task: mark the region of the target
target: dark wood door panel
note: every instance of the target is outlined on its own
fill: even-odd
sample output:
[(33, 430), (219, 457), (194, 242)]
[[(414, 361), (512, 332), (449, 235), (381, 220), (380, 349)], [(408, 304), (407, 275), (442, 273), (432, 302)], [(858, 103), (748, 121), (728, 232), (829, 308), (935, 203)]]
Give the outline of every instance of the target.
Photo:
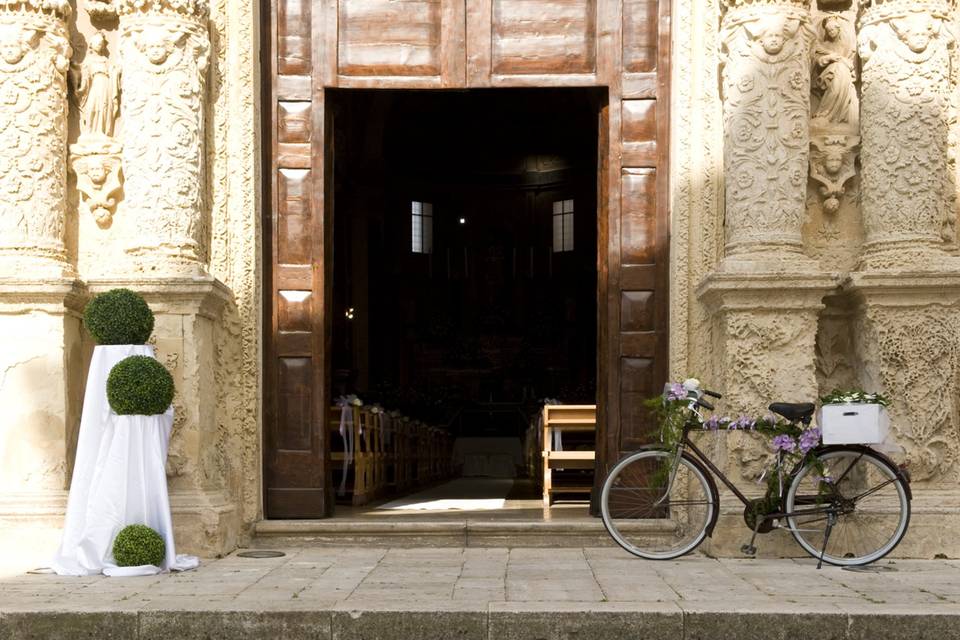
[(272, 518), (323, 517), (332, 514), (332, 497), (324, 416), (330, 402), (329, 380), (332, 204), (327, 197), (333, 168), (325, 159), (332, 156), (331, 115), (324, 106), (325, 87), (410, 88), (595, 85), (608, 87), (609, 105), (600, 110), (598, 162), (598, 379), (599, 428), (598, 479), (619, 456), (650, 437), (641, 400), (658, 391), (667, 373), (669, 232), (667, 152), (669, 148), (669, 3), (665, 0), (426, 0), (263, 0), (262, 13), (265, 213), (264, 446), (265, 514)]

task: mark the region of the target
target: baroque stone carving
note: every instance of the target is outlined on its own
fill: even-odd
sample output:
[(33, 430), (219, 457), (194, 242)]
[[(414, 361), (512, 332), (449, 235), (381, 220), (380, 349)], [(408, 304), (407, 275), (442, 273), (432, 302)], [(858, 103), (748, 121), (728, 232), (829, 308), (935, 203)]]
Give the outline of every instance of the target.
[(892, 307), (867, 307), (859, 321), (858, 334), (866, 372), (875, 379), (865, 381), (881, 388), (893, 401), (890, 407), (891, 427), (898, 442), (905, 446), (910, 472), (915, 481), (955, 481), (957, 477), (956, 463), (960, 458), (960, 421), (956, 396), (958, 365), (960, 361), (960, 328), (956, 308), (935, 305), (914, 308)]
[(814, 35), (807, 3), (783, 0), (763, 3), (729, 3), (721, 25), (721, 47), (724, 127), (724, 167), (726, 187), (726, 255), (751, 254), (743, 257), (801, 257), (801, 226), (804, 217), (809, 147), (810, 81), (809, 54)]
[(886, 268), (908, 264), (929, 264), (930, 258), (939, 255), (945, 241), (955, 237), (954, 176), (948, 158), (951, 109), (951, 59), (955, 43), (950, 6), (946, 2), (874, 1), (863, 12), (859, 37), (859, 50), (862, 63), (862, 205), (866, 238), (862, 263), (863, 268)]
[(810, 177), (819, 184), (818, 190), (823, 200), (823, 209), (829, 213), (834, 213), (840, 208), (840, 199), (845, 191), (845, 183), (856, 175), (856, 152), (859, 142), (859, 136), (845, 135), (815, 135), (811, 139)]
[(64, 242), (66, 207), (66, 177), (67, 91), (66, 74), (71, 49), (68, 41), (65, 21), (70, 12), (70, 5), (64, 0), (0, 1), (0, 149), (0, 261), (7, 264), (3, 272), (29, 271), (33, 276), (40, 272), (63, 276), (72, 272), (67, 260)]
[(106, 36), (101, 32), (96, 32), (89, 40), (85, 59), (82, 65), (74, 65), (71, 71), (71, 82), (78, 107), (81, 136), (113, 137), (115, 120), (119, 110), (119, 69), (109, 61)]
[(845, 183), (856, 174), (856, 153), (859, 142), (859, 100), (856, 87), (856, 35), (852, 24), (843, 15), (827, 14), (820, 19), (817, 30), (818, 38), (814, 46), (813, 57), (816, 78), (813, 84), (813, 102), (811, 128), (810, 177), (817, 183), (824, 211), (834, 213), (839, 210)]
[(120, 69), (109, 61), (106, 38), (102, 32), (96, 32), (89, 40), (85, 59), (82, 65), (73, 65), (69, 75), (79, 113), (80, 134), (76, 143), (70, 146), (70, 168), (77, 177), (77, 187), (82, 204), (102, 228), (109, 227), (121, 192), (122, 180), (120, 146), (113, 137), (115, 121), (119, 111), (119, 87)]
[(210, 46), (207, 25), (207, 4), (200, 0), (121, 0), (119, 5), (122, 60), (122, 90), (124, 105), (124, 131), (123, 162), (125, 181), (126, 207), (141, 231), (127, 250), (143, 263), (160, 263), (173, 270), (200, 270), (206, 255), (205, 247), (206, 229), (204, 205), (205, 181), (204, 144), (205, 79)]
[(117, 18), (117, 7), (114, 0), (87, 0), (85, 4), (85, 9), (92, 19), (108, 20)]

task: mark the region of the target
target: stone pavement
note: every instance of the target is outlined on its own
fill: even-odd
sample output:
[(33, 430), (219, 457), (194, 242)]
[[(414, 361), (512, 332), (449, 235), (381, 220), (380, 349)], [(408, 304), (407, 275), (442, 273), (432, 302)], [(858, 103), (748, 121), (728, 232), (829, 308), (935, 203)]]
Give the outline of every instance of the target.
[(0, 640), (19, 638), (124, 638), (178, 640), (225, 638), (437, 640), (672, 639), (809, 639), (960, 638), (960, 560), (883, 560), (874, 570), (859, 572), (830, 567), (817, 571), (813, 560), (717, 560), (696, 554), (670, 563), (638, 560), (615, 548), (311, 548), (286, 550), (287, 556), (276, 559), (245, 559), (235, 555), (205, 562), (198, 571), (145, 578), (71, 578), (52, 575), (19, 575), (0, 578)]

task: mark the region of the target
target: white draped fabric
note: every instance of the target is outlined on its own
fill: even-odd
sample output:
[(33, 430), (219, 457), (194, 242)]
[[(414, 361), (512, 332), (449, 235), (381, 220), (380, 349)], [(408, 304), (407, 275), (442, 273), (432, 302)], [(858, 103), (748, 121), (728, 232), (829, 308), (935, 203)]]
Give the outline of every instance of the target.
[[(194, 556), (176, 555), (165, 468), (168, 444), (173, 424), (173, 407), (161, 416), (118, 416), (111, 409), (106, 398), (106, 380), (112, 367), (124, 358), (135, 355), (154, 357), (153, 347), (148, 345), (112, 345), (95, 347), (88, 376), (75, 463), (62, 542), (51, 566), (60, 575), (90, 575), (102, 573), (114, 576), (149, 575), (169, 570), (186, 570), (198, 567), (199, 560)], [(130, 524), (144, 524), (159, 532), (166, 542), (166, 558), (162, 566), (117, 567), (112, 556), (113, 541), (119, 531)]]

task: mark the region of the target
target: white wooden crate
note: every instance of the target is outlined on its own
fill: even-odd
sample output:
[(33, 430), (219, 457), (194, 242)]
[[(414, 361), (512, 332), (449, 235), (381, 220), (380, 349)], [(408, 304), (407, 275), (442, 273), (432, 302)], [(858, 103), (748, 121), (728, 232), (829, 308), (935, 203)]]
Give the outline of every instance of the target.
[(886, 440), (889, 432), (889, 417), (885, 407), (875, 404), (843, 403), (845, 404), (829, 404), (822, 407), (819, 421), (822, 431), (823, 444), (881, 444)]

